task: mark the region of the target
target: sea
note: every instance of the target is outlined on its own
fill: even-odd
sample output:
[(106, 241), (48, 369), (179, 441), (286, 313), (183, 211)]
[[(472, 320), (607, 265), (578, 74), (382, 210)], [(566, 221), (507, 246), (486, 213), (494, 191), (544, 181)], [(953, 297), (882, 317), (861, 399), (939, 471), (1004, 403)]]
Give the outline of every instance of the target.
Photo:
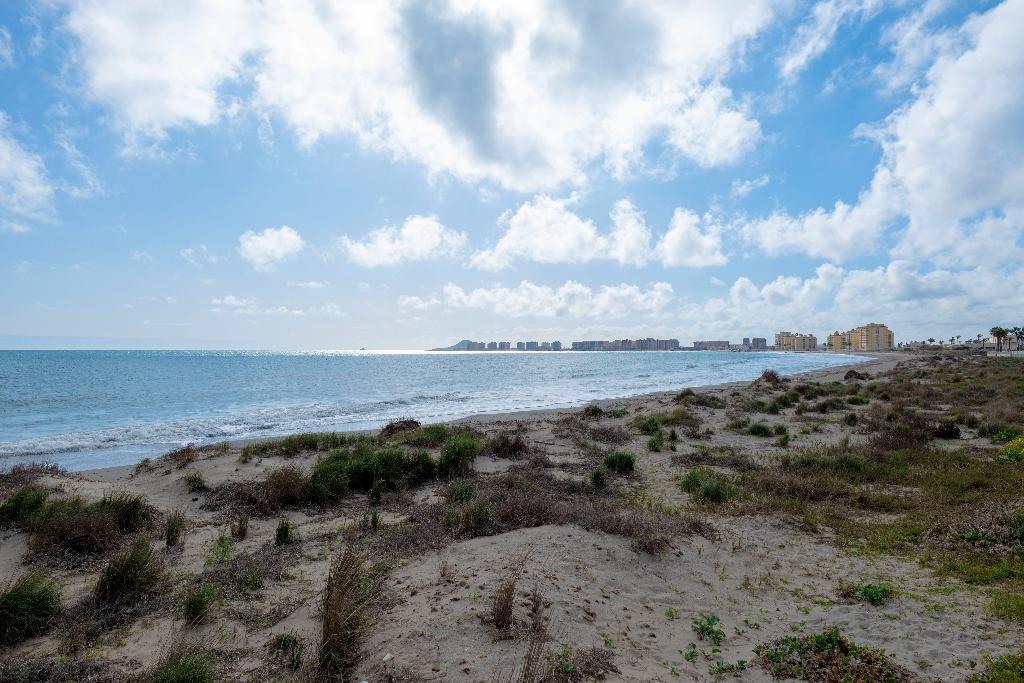
[(130, 464), (187, 444), (276, 436), (309, 431), (346, 431), (375, 429), (398, 417), (436, 423), (476, 414), (576, 406), (595, 400), (756, 378), (765, 368), (791, 374), (865, 361), (865, 357), (830, 353), (644, 352), (479, 352), (335, 351), (283, 352), (245, 351), (0, 351), (0, 471), (23, 462), (54, 462), (71, 471)]

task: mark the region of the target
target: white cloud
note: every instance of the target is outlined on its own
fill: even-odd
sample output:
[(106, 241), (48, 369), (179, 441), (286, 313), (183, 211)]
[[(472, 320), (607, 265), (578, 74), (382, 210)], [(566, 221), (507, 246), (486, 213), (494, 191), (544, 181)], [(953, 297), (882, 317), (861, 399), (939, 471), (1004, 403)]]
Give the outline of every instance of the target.
[(515, 212), (506, 211), (497, 224), (505, 230), (494, 247), (474, 252), (469, 265), (485, 270), (496, 271), (509, 268), (518, 260), (549, 264), (562, 263), (586, 263), (597, 260), (613, 260), (621, 265), (644, 266), (652, 260), (658, 260), (665, 266), (705, 267), (724, 264), (728, 261), (722, 251), (721, 230), (708, 215), (701, 219), (691, 212), (679, 208), (655, 248), (651, 246), (652, 234), (641, 211), (627, 199), (617, 200), (610, 214), (611, 227), (608, 233), (601, 233), (592, 220), (579, 217), (570, 207), (577, 198), (559, 199), (538, 195), (520, 206)]
[(397, 300), (398, 305), (405, 308), (411, 308), (417, 310), (424, 310), (439, 305), (440, 301), (435, 297), (431, 297), (427, 299), (418, 296), (406, 295), (400, 295)]
[(883, 153), (869, 187), (862, 191), (855, 205), (837, 202), (831, 212), (820, 208), (795, 217), (782, 211), (768, 218), (750, 222), (743, 231), (747, 239), (769, 253), (800, 252), (842, 261), (874, 250), (886, 229), (896, 229), (892, 255), (899, 259), (930, 260), (944, 267), (968, 266), (979, 261), (978, 242), (989, 248), (988, 260), (1005, 263), (1019, 257), (1024, 224), (1024, 53), (1016, 28), (1024, 23), (1024, 1), (1008, 0), (985, 14), (971, 18), (959, 29), (954, 48), (940, 55), (930, 68), (913, 101), (893, 112), (879, 127), (861, 129), (861, 134), (878, 140)]
[(261, 121), (282, 120), (306, 147), (327, 136), (348, 135), (364, 146), (423, 164), (431, 174), (449, 174), (470, 182), (489, 180), (518, 191), (534, 191), (569, 183), (583, 184), (588, 169), (602, 165), (620, 179), (646, 168), (645, 147), (656, 141), (666, 146), (657, 163), (688, 160), (704, 167), (736, 162), (760, 138), (760, 126), (722, 83), (748, 42), (773, 20), (774, 5), (766, 0), (738, 3), (606, 2), (597, 10), (589, 3), (561, 3), (549, 0), (494, 4), (475, 0), (431, 4), (394, 2), (324, 4), (314, 0), (163, 3), (145, 7), (87, 0), (69, 6), (65, 24), (78, 41), (77, 61), (89, 95), (111, 111), (131, 150), (166, 136), (169, 130), (212, 125), (236, 112), (249, 111)]
[(477, 251), (470, 259), (470, 265), (481, 269), (495, 271), (510, 267), (517, 258), (542, 263), (584, 263), (600, 257), (606, 252), (607, 239), (599, 234), (593, 221), (581, 219), (567, 207), (574, 199), (557, 199), (541, 195), (522, 204), (514, 213), (506, 210), (497, 223), (506, 230), (493, 249)]
[(756, 178), (745, 180), (736, 179), (732, 181), (730, 195), (737, 198), (744, 198), (751, 194), (754, 190), (767, 186), (770, 181), (770, 175), (764, 174)]
[(154, 257), (148, 252), (144, 250), (133, 250), (130, 254), (131, 261), (142, 263), (151, 263), (155, 262)]
[(809, 19), (798, 28), (778, 63), (780, 76), (785, 80), (792, 81), (815, 59), (828, 49), (840, 27), (846, 22), (853, 20), (866, 20), (885, 7), (883, 0), (823, 0), (814, 5)]
[(692, 211), (677, 208), (666, 232), (659, 241), (655, 250), (663, 265), (670, 267), (678, 266), (695, 267), (719, 266), (727, 263), (727, 258), (722, 251), (721, 228), (715, 224), (710, 214), (699, 217)]
[(205, 265), (217, 263), (220, 258), (210, 252), (205, 244), (202, 244), (197, 247), (190, 247), (184, 248), (179, 251), (179, 256), (192, 265), (196, 267), (201, 267)]
[(321, 289), (331, 284), (327, 281), (288, 281), (285, 286), (305, 289)]
[(361, 241), (353, 240), (346, 235), (339, 238), (337, 244), (339, 249), (346, 254), (349, 261), (363, 267), (395, 266), (404, 262), (429, 260), (459, 255), (465, 248), (468, 239), (464, 233), (448, 229), (434, 216), (413, 215), (406, 218), (401, 227), (387, 226), (373, 230)]
[(453, 283), (447, 284), (443, 290), (445, 304), (454, 308), (480, 309), (511, 317), (557, 317), (561, 316), (615, 318), (644, 313), (656, 313), (664, 309), (672, 300), (673, 290), (670, 284), (663, 282), (652, 283), (646, 290), (630, 284), (602, 286), (595, 291), (589, 287), (574, 281), (568, 281), (556, 289), (524, 280), (513, 288), (499, 286), (472, 289), (468, 292)]
[(53, 201), (54, 191), (41, 158), (23, 147), (10, 130), (10, 121), (6, 114), (0, 110), (0, 229), (14, 233), (29, 232), (28, 222), (40, 221), (45, 222), (53, 221), (55, 217)]
[(304, 248), (304, 241), (297, 231), (286, 225), (279, 228), (268, 228), (260, 232), (248, 231), (242, 234), (239, 238), (238, 253), (258, 271), (268, 271), (273, 270), (276, 264), (299, 253)]
[(890, 48), (894, 56), (892, 60), (875, 65), (874, 74), (882, 83), (884, 90), (891, 93), (914, 83), (925, 69), (932, 63), (937, 55), (954, 50), (959, 39), (956, 31), (930, 28), (930, 23), (950, 7), (950, 0), (926, 0), (920, 8), (890, 25), (883, 31), (882, 43)]
[(0, 69), (5, 68), (13, 68), (15, 64), (14, 53), (14, 49), (12, 37), (8, 29), (4, 26), (0, 25)]
[(211, 307), (210, 312), (219, 314), (228, 313), (253, 316), (283, 316), (302, 317), (307, 315), (307, 311), (300, 309), (291, 309), (285, 306), (260, 307), (257, 297), (239, 297), (232, 295), (210, 299)]
[(213, 298), (210, 303), (212, 306), (222, 306), (226, 308), (245, 308), (254, 305), (257, 301), (255, 297), (237, 297), (233, 295), (229, 295), (219, 298)]

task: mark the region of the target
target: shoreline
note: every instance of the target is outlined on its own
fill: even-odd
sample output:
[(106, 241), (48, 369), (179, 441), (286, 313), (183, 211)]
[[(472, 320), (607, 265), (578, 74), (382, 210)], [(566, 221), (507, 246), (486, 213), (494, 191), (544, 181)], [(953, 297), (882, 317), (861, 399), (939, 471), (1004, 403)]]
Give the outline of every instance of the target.
[[(476, 413), (458, 418), (422, 424), (434, 424), (480, 426), (536, 420), (552, 419), (565, 412), (572, 412), (586, 405), (596, 405), (606, 409), (612, 409), (628, 405), (660, 403), (676, 395), (683, 387), (674, 390), (641, 393), (608, 398), (574, 402), (559, 406), (533, 409)], [(841, 380), (847, 371), (854, 369), (875, 373), (888, 371), (903, 361), (913, 358), (914, 354), (895, 352), (889, 352), (882, 355), (875, 353), (848, 352), (843, 354), (864, 357), (864, 361), (802, 372), (782, 375), (787, 378), (820, 381)], [(109, 480), (111, 476), (117, 478), (131, 472), (144, 457), (133, 463), (68, 471), (81, 475)], [(261, 442), (275, 442), (287, 438), (289, 434), (268, 436), (256, 436), (216, 441), (199, 445), (200, 448), (223, 443), (234, 449)], [(698, 393), (719, 393), (749, 386), (753, 380), (734, 380), (734, 381), (688, 387)], [(389, 422), (383, 419), (374, 429), (343, 430), (339, 433), (356, 435), (375, 434)]]

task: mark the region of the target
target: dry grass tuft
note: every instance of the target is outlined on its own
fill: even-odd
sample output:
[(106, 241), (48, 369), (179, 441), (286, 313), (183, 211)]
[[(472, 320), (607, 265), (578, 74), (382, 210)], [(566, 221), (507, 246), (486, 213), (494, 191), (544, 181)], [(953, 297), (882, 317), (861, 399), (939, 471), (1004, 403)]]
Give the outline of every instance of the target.
[(514, 559), (496, 588), (492, 597), (490, 619), (497, 630), (504, 631), (511, 629), (514, 624), (514, 615), (513, 611), (517, 584), (523, 573), (531, 555), (531, 551), (527, 551), (520, 556)]
[(360, 659), (364, 641), (370, 626), (369, 606), (379, 590), (375, 579), (366, 568), (364, 559), (348, 544), (344, 551), (333, 561), (323, 593), (321, 607), (323, 621), (318, 663), (321, 673), (328, 676), (346, 676)]

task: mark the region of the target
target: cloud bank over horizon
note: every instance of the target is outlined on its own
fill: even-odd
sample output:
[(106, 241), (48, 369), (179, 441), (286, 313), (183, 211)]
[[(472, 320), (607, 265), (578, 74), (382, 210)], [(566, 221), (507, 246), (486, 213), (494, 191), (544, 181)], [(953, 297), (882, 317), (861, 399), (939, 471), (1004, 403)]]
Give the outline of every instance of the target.
[(607, 2), (536, 0), (514, 4), (476, 1), (345, 3), (316, 0), (138, 2), (14, 2), (0, 17), (0, 148), (0, 245), (7, 334), (141, 336), (152, 330), (193, 339), (227, 315), (247, 344), (431, 347), (451, 337), (505, 336), (512, 330), (618, 331), (686, 337), (763, 336), (784, 327), (822, 333), (872, 320), (889, 322), (900, 340), (981, 332), (1024, 311), (1024, 294), (1008, 284), (1024, 276), (1024, 52), (1017, 35), (1024, 22), (1024, 0), (988, 1), (966, 9), (940, 0), (823, 0), (803, 3)]

